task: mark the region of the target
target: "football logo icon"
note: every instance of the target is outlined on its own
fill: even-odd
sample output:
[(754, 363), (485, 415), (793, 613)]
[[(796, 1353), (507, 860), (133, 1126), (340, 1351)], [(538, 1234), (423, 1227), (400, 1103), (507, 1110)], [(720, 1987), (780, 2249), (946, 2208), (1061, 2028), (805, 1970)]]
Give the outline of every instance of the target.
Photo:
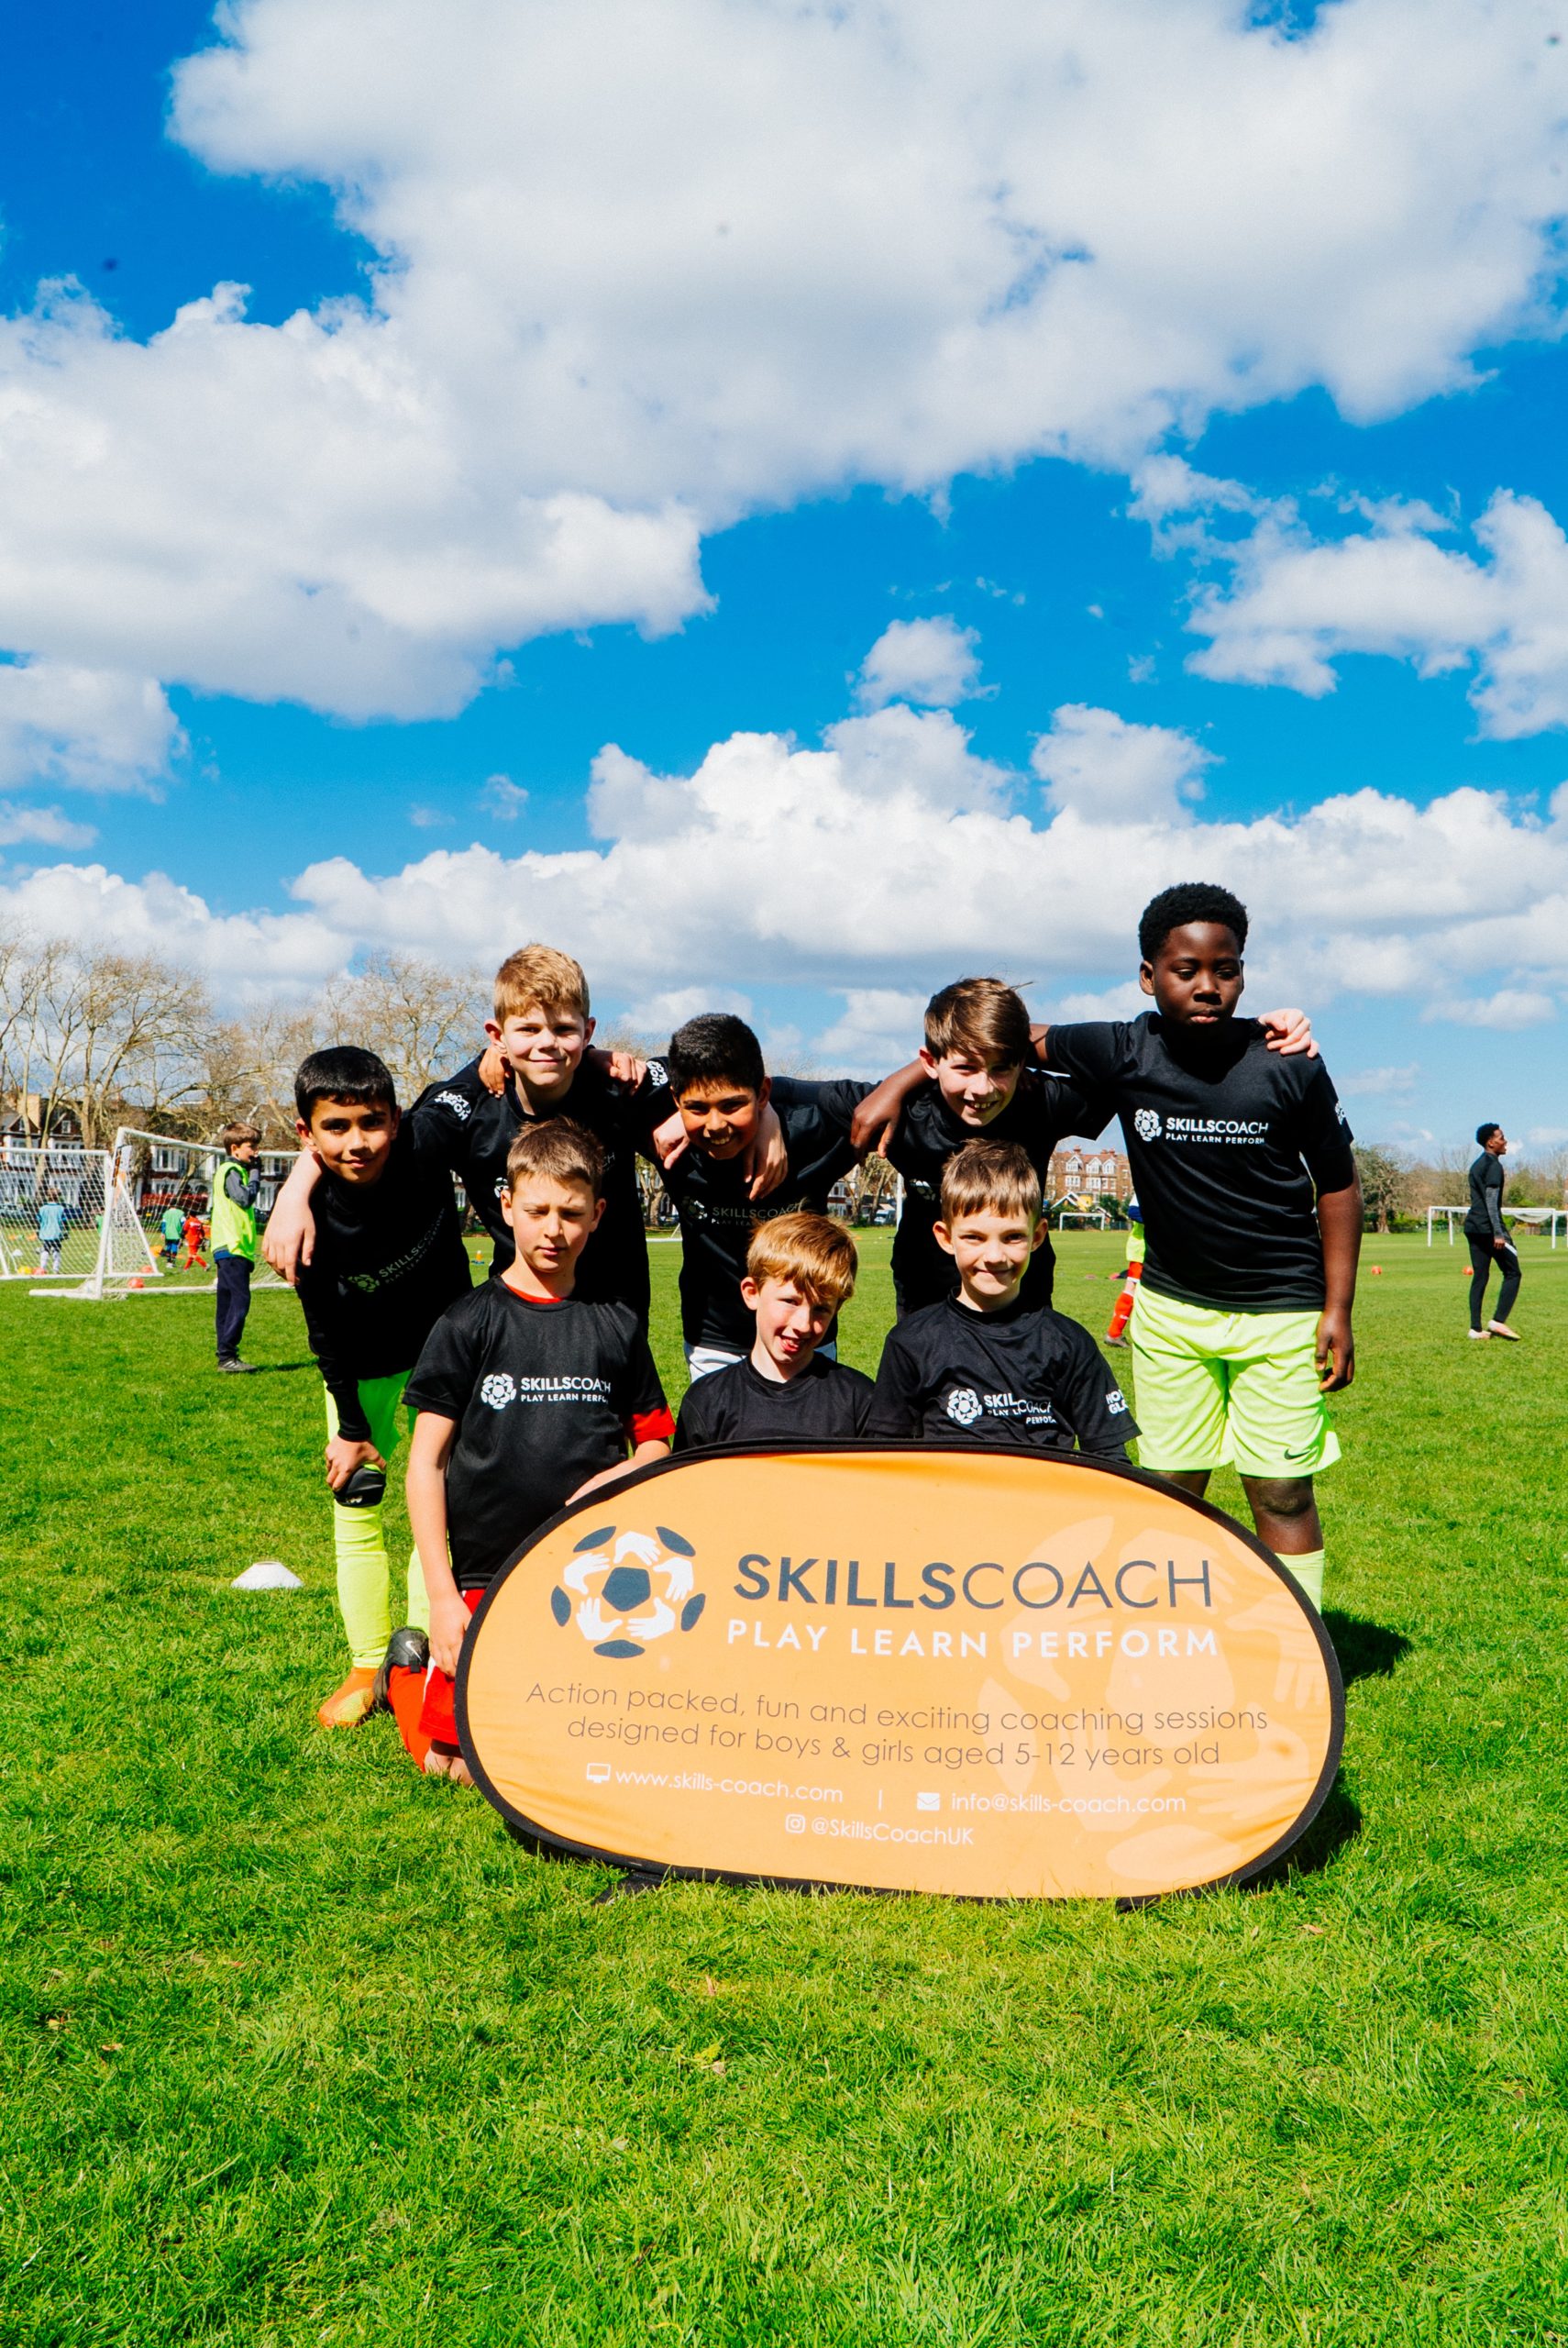
[(1162, 1130), (1162, 1123), (1159, 1112), (1145, 1108), (1137, 1111), (1133, 1120), (1135, 1132), (1142, 1140), (1148, 1141), (1159, 1137)]
[(555, 1622), (563, 1628), (574, 1620), (579, 1631), (600, 1656), (619, 1658), (641, 1656), (649, 1643), (677, 1630), (690, 1632), (701, 1618), (705, 1605), (705, 1595), (694, 1591), (694, 1547), (683, 1536), (661, 1525), (651, 1533), (607, 1526), (596, 1529), (578, 1542), (558, 1586), (551, 1590), (550, 1604)]
[(947, 1415), (955, 1423), (964, 1426), (973, 1425), (983, 1414), (983, 1405), (979, 1396), (973, 1389), (957, 1389), (949, 1394), (945, 1406)]

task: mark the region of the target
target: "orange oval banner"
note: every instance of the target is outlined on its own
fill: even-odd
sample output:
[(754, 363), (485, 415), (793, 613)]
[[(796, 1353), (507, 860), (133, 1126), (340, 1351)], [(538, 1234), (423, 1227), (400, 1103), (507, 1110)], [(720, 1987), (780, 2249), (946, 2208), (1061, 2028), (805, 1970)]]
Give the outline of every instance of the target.
[(1231, 1519), (1154, 1479), (1077, 1458), (931, 1446), (842, 1445), (697, 1455), (657, 1465), (574, 1505), (526, 1544), (488, 1590), (465, 1644), (457, 1698), (462, 1746), (479, 1785), (507, 1819), (557, 1846), (634, 1866), (718, 1877), (999, 1898), (1139, 1898), (1243, 1878), (1276, 1857), (1305, 1830), (1331, 1785), (1342, 1742), (1342, 1683), (1323, 1624), (1271, 1555)]

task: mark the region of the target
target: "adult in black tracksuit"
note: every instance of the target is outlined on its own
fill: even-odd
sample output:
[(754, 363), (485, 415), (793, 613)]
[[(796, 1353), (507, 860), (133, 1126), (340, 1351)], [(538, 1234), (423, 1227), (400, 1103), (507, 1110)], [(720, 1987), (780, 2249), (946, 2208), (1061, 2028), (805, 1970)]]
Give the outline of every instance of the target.
[[(1508, 1146), (1503, 1128), (1495, 1122), (1480, 1124), (1475, 1136), (1481, 1150), (1469, 1170), (1470, 1203), (1464, 1224), (1474, 1270), (1469, 1290), (1470, 1336), (1476, 1339), (1496, 1335), (1514, 1341), (1518, 1335), (1508, 1324), (1508, 1317), (1518, 1292), (1521, 1272), (1518, 1254), (1502, 1220), (1505, 1177), (1501, 1161)], [(1496, 1316), (1485, 1326), (1482, 1318), (1485, 1290), (1494, 1262), (1502, 1273), (1502, 1284)]]

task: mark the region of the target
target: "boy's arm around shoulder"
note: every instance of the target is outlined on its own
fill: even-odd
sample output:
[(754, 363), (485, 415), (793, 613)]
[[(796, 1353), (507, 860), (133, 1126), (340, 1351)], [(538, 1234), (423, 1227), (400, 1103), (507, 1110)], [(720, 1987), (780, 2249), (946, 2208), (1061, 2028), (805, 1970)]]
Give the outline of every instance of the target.
[(300, 1268), (313, 1263), (315, 1241), (315, 1224), (311, 1201), (324, 1171), (313, 1147), (303, 1146), (290, 1173), (277, 1195), (260, 1242), (266, 1261), (290, 1285), (296, 1284)]
[(933, 1080), (922, 1061), (917, 1058), (882, 1080), (868, 1091), (855, 1109), (850, 1126), (850, 1141), (858, 1157), (874, 1150), (885, 1156), (896, 1134), (905, 1103), (921, 1086)]

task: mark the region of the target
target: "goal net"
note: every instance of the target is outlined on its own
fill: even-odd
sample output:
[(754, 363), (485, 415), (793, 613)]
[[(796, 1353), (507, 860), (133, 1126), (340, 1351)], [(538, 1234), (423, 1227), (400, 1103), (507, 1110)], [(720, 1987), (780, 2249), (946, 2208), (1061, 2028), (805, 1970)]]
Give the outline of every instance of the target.
[[(39, 1291), (96, 1301), (152, 1290), (164, 1294), (211, 1290), (216, 1286), (210, 1245), (213, 1185), (226, 1154), (221, 1146), (121, 1127), (109, 1152), (94, 1154), (101, 1169), (89, 1248), (63, 1265), (63, 1275), (75, 1271), (75, 1283)], [(293, 1162), (294, 1152), (262, 1152), (258, 1161), (261, 1175), (257, 1200), (258, 1212), (264, 1218)], [(275, 1276), (259, 1262), (254, 1286), (279, 1285)]]
[(39, 1279), (61, 1283), (83, 1281), (96, 1266), (109, 1187), (109, 1153), (68, 1141), (31, 1142), (6, 1135), (0, 1136), (0, 1279)]

